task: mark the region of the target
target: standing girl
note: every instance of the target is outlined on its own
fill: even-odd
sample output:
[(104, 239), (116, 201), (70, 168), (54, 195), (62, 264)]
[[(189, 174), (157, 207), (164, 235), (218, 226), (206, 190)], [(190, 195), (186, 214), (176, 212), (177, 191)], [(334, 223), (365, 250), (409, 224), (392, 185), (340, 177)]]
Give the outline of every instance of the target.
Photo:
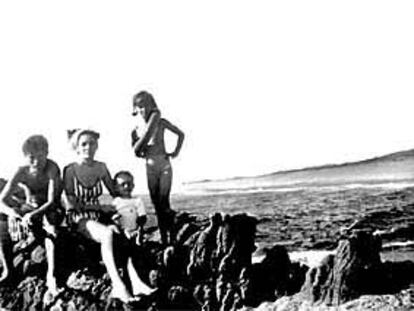
[[(151, 199), (157, 215), (162, 244), (172, 243), (172, 224), (175, 213), (171, 208), (169, 198), (172, 181), (172, 170), (170, 161), (170, 157), (175, 158), (180, 153), (184, 138), (184, 133), (177, 127), (164, 118), (161, 118), (161, 114), (152, 95), (144, 90), (134, 96), (133, 101), (133, 116), (140, 114), (145, 122), (145, 126), (142, 132), (137, 128), (132, 131), (132, 144), (136, 157), (146, 158), (147, 181)], [(177, 144), (173, 152), (167, 152), (165, 147), (164, 134), (166, 129), (170, 131), (178, 136)]]

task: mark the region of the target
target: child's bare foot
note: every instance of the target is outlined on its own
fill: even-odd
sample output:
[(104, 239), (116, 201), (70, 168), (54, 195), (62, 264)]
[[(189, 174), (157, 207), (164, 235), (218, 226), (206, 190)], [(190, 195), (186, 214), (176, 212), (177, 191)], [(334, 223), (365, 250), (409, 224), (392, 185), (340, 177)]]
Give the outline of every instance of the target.
[(118, 299), (124, 303), (128, 303), (132, 301), (133, 299), (133, 297), (126, 288), (127, 287), (123, 286), (116, 287), (114, 285), (111, 293), (111, 297), (114, 298)]
[(135, 296), (142, 295), (146, 296), (150, 295), (156, 291), (157, 289), (152, 288), (150, 287), (141, 280), (136, 271), (132, 263), (131, 259), (129, 259), (127, 265), (127, 269), (129, 277), (131, 282), (133, 295)]
[(44, 306), (47, 306), (51, 304), (55, 301), (57, 296), (63, 291), (63, 288), (59, 289), (57, 285), (56, 278), (52, 275), (47, 275), (46, 279), (46, 283), (47, 289), (46, 293), (44, 294), (43, 301)]
[(57, 285), (56, 279), (54, 276), (50, 276), (48, 275), (46, 279), (46, 285), (48, 289), (48, 292), (53, 295), (56, 296), (60, 293), (60, 291)]
[(48, 288), (43, 297), (43, 305), (45, 306), (49, 306), (53, 303), (54, 303), (58, 295), (62, 292), (63, 292), (63, 289), (52, 289)]

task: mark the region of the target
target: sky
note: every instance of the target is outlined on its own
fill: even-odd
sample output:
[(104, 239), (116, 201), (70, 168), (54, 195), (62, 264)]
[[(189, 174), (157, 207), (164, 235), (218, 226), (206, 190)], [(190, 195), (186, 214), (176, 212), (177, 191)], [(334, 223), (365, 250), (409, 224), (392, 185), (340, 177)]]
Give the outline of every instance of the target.
[[(144, 161), (134, 157), (130, 147), (130, 131), (138, 121), (131, 116), (132, 96), (143, 88), (153, 94), (164, 117), (184, 131), (186, 136), (181, 154), (174, 161), (174, 192), (186, 181), (256, 175), (282, 170), (325, 164), (359, 160), (392, 152), (414, 148), (414, 126), (412, 110), (414, 99), (414, 3), (410, 1), (199, 1), (76, 1), (5, 1), (0, 3), (0, 106), (0, 140), (3, 144), (0, 165), (0, 176), (8, 178), (22, 161), (21, 144), (31, 134), (44, 134), (50, 142), (50, 156), (62, 167), (76, 158), (67, 143), (66, 130), (79, 127), (93, 128), (102, 134), (96, 159), (106, 162), (112, 173), (122, 169), (129, 169), (135, 174), (138, 189), (146, 189)], [(174, 148), (174, 135), (167, 135), (168, 148)]]

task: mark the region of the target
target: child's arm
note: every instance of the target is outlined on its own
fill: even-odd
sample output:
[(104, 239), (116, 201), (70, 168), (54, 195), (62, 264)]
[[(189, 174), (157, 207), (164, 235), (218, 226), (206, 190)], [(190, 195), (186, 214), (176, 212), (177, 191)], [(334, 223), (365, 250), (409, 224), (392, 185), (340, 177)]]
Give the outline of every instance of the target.
[(138, 227), (136, 231), (137, 235), (137, 237), (136, 241), (138, 245), (142, 245), (144, 237), (144, 226), (147, 221), (147, 217), (144, 203), (141, 199), (137, 197), (136, 200), (135, 205), (136, 211), (138, 216), (136, 220), (137, 227)]
[(65, 197), (64, 204), (67, 211), (80, 211), (80, 206), (74, 190), (74, 175), (73, 168), (70, 164), (64, 168), (63, 173), (63, 186)]
[[(109, 193), (112, 197), (115, 197), (116, 195), (113, 179), (112, 179), (109, 171), (105, 163), (102, 163), (102, 180)], [(110, 213), (115, 213), (116, 211), (115, 207), (111, 204), (104, 204), (106, 205), (101, 205), (98, 210), (104, 213), (107, 213), (112, 214)]]
[(167, 155), (172, 156), (170, 157), (175, 158), (179, 153), (182, 147), (182, 146), (184, 139), (184, 132), (183, 132), (177, 127), (165, 119), (163, 119), (165, 126), (165, 127), (178, 136), (178, 138), (175, 150)]
[(20, 171), (20, 167), (15, 173), (12, 178), (8, 181), (0, 194), (0, 213), (3, 213), (11, 217), (21, 218), (21, 216), (16, 210), (16, 209), (8, 205), (7, 200), (12, 194), (14, 189), (18, 186), (21, 169)]
[(159, 111), (156, 111), (152, 112), (147, 123), (146, 122), (146, 127), (143, 134), (133, 145), (133, 149), (136, 156), (141, 156), (144, 147), (145, 147), (149, 140), (153, 132), (158, 124), (160, 120), (160, 113)]
[(105, 186), (112, 197), (114, 197), (116, 196), (113, 179), (112, 179), (109, 171), (105, 163), (102, 163), (102, 179)]
[(136, 220), (138, 227), (136, 231), (136, 241), (137, 245), (142, 245), (144, 241), (144, 226), (147, 220), (147, 216), (146, 215), (142, 215), (136, 218), (138, 219)]

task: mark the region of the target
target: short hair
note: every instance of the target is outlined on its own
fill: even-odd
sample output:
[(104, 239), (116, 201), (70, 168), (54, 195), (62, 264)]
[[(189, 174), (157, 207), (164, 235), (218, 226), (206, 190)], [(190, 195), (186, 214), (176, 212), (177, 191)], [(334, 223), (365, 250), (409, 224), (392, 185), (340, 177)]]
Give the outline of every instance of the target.
[(158, 109), (158, 107), (152, 94), (146, 91), (140, 91), (140, 92), (136, 94), (133, 98), (133, 105), (135, 105), (135, 102), (139, 99), (146, 105), (150, 108), (150, 111), (157, 111)]
[(75, 150), (77, 147), (80, 136), (87, 134), (87, 135), (91, 135), (97, 142), (100, 137), (100, 134), (96, 131), (89, 129), (73, 129), (71, 130), (67, 130), (67, 132), (68, 138), (72, 148), (73, 149)]
[(30, 154), (31, 153), (35, 153), (41, 151), (48, 153), (48, 142), (46, 138), (42, 135), (32, 135), (25, 140), (22, 146), (22, 150), (24, 155)]
[(126, 176), (132, 179), (133, 181), (134, 179), (134, 178), (131, 172), (124, 170), (122, 171), (120, 171), (115, 174), (113, 179), (116, 184), (117, 177), (118, 178), (119, 178), (123, 176)]

